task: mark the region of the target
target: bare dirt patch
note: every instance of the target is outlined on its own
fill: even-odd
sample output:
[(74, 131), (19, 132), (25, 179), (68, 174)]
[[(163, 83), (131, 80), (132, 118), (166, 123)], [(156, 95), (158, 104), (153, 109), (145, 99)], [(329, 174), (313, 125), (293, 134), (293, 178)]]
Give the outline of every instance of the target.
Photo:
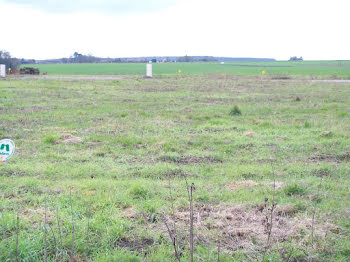
[(350, 83), (350, 80), (348, 79), (314, 79), (310, 81), (313, 82), (322, 82), (337, 83)]
[(12, 176), (21, 177), (26, 176), (27, 173), (25, 171), (21, 170), (14, 170), (8, 169), (10, 170), (2, 170), (2, 176), (6, 176), (8, 177)]
[(141, 88), (140, 91), (145, 92), (172, 92), (178, 90), (175, 88), (170, 88), (168, 87), (160, 88), (144, 87), (146, 88)]
[(292, 79), (292, 77), (287, 75), (279, 75), (281, 76), (275, 75), (277, 76), (272, 76), (271, 79), (274, 80), (288, 80)]
[(251, 131), (246, 131), (245, 133), (244, 131), (244, 136), (251, 137), (255, 136), (255, 132)]
[(314, 162), (325, 161), (333, 161), (337, 162), (337, 160), (335, 156), (327, 154), (326, 154), (317, 153), (312, 155), (309, 157), (309, 161), (310, 160)]
[(350, 152), (345, 152), (344, 154), (336, 155), (325, 154), (319, 153), (314, 154), (310, 156), (309, 155), (309, 160), (313, 162), (324, 162), (322, 161), (329, 162), (334, 162), (338, 163), (344, 161), (350, 161)]
[(121, 216), (123, 218), (136, 218), (137, 216), (136, 212), (134, 207), (128, 206), (130, 207), (125, 207), (123, 210), (123, 212)]
[[(32, 207), (34, 208), (20, 209), (19, 212), (20, 214), (20, 218), (25, 220), (29, 222), (30, 223), (32, 228), (36, 228), (40, 227), (40, 224), (45, 221), (45, 208), (43, 207)], [(54, 210), (47, 208), (46, 213), (46, 220), (49, 225), (52, 225), (56, 219), (56, 215)]]
[(170, 158), (165, 156), (161, 157), (161, 160), (165, 162), (173, 162), (179, 164), (186, 165), (190, 164), (209, 163), (220, 163), (224, 162), (220, 159), (215, 158), (211, 156), (203, 156), (205, 157), (200, 156), (196, 156), (190, 155), (192, 156), (182, 156), (174, 158)]
[(15, 78), (17, 80), (35, 79), (39, 79), (58, 80), (65, 80), (63, 79), (72, 80), (120, 80), (124, 79), (124, 77), (118, 76), (49, 76), (45, 75), (47, 76), (16, 76), (12, 78)]
[(50, 107), (36, 106), (32, 106), (30, 107), (23, 107), (19, 108), (19, 110), (25, 113), (36, 112), (47, 111), (55, 109), (57, 107)]
[(124, 237), (122, 237), (115, 242), (115, 246), (121, 248), (127, 248), (132, 251), (135, 251), (142, 252), (150, 246), (151, 246), (154, 244), (154, 240), (149, 238), (131, 239)]
[(59, 138), (61, 139), (61, 143), (66, 144), (74, 144), (81, 143), (84, 141), (79, 137), (77, 137), (70, 134), (64, 134)]
[(274, 182), (276, 183), (272, 182), (266, 184), (271, 187), (275, 187), (275, 189), (280, 189), (284, 187), (285, 185), (285, 183), (283, 182), (278, 181)]
[(208, 75), (209, 80), (210, 79), (217, 80), (221, 79), (219, 80), (234, 80), (239, 79), (239, 77), (234, 75), (229, 75), (219, 74), (221, 75), (215, 74), (212, 74)]

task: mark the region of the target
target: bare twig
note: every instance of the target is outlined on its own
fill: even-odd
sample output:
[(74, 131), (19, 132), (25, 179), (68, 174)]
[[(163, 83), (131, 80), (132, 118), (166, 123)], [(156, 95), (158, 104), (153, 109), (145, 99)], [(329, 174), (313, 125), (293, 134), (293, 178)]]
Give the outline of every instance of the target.
[(7, 235), (7, 228), (5, 219), (5, 215), (3, 214), (2, 213), (3, 223), (3, 237), (5, 240), (5, 244), (8, 248), (10, 258), (11, 262), (15, 261), (13, 259), (11, 245), (10, 247), (9, 241)]
[(16, 247), (15, 252), (16, 258), (16, 262), (19, 262), (18, 251), (19, 234), (19, 216), (17, 211), (16, 220)]
[(91, 201), (89, 204), (88, 215), (87, 213), (88, 218), (87, 223), (86, 240), (86, 249), (85, 251), (86, 261), (88, 261), (89, 245), (89, 226), (91, 211)]
[(47, 200), (45, 197), (44, 217), (44, 262), (47, 262), (47, 230), (46, 226), (47, 222)]
[(163, 215), (163, 221), (167, 229), (170, 239), (171, 239), (175, 254), (176, 259), (180, 262), (181, 260), (177, 250), (176, 239), (172, 234), (167, 222), (164, 213)]
[(60, 247), (62, 248), (62, 233), (61, 229), (59, 216), (58, 211), (58, 206), (56, 209), (56, 213), (57, 223), (59, 234)]
[(48, 225), (50, 229), (54, 240), (55, 248), (55, 261), (57, 261), (58, 251), (57, 243), (55, 235), (53, 230), (51, 226), (50, 225), (49, 223)]
[(172, 215), (173, 223), (174, 233), (175, 237), (177, 236), (176, 227), (175, 214), (174, 203), (174, 199), (172, 193), (171, 181), (170, 176), (168, 176), (168, 180), (169, 192), (171, 204)]
[(210, 260), (210, 256), (211, 256), (210, 252), (210, 248), (208, 245), (208, 249), (207, 260), (209, 262)]
[(187, 177), (185, 174), (185, 178), (186, 188), (187, 192), (189, 201), (190, 201), (190, 186), (188, 184)]
[(289, 262), (291, 258), (291, 255), (292, 257), (294, 250), (294, 246), (289, 254), (288, 259), (287, 257), (287, 262)]
[(268, 236), (266, 244), (263, 255), (262, 262), (266, 259), (265, 258), (266, 254), (270, 247), (271, 243), (271, 239), (273, 224), (273, 217), (275, 208), (277, 204), (275, 201), (276, 187), (276, 182), (274, 166), (271, 160), (271, 165), (274, 183), (273, 184), (273, 197), (271, 206), (270, 211), (270, 218), (267, 217), (267, 221), (266, 222), (267, 224)]
[(74, 220), (73, 210), (72, 203), (72, 196), (71, 187), (70, 189), (70, 199), (71, 215), (72, 231), (72, 245), (70, 257), (70, 260), (73, 261), (75, 248), (74, 244), (75, 238), (73, 237), (75, 237)]
[(166, 219), (164, 215), (163, 216), (164, 222), (166, 226), (173, 245), (175, 255), (176, 259), (180, 262), (181, 260), (181, 256), (180, 256), (178, 251), (176, 239), (177, 239), (177, 233), (175, 216), (174, 201), (174, 199), (172, 193), (171, 180), (170, 176), (168, 176), (168, 180), (169, 192), (171, 204), (172, 215), (173, 225), (174, 235), (172, 234), (166, 221)]
[(190, 261), (193, 262), (193, 248), (194, 250), (193, 243), (194, 238), (193, 235), (193, 224), (194, 220), (193, 209), (193, 192), (195, 189), (195, 187), (193, 183), (192, 183), (190, 187)]
[(217, 262), (220, 262), (220, 240), (218, 241), (217, 254)]
[(311, 248), (308, 261), (311, 262), (313, 261), (313, 257), (314, 241), (314, 231), (315, 217), (317, 205), (317, 202), (320, 194), (320, 190), (322, 182), (322, 177), (318, 186), (318, 189), (316, 197), (314, 201), (314, 205), (312, 219), (311, 236)]

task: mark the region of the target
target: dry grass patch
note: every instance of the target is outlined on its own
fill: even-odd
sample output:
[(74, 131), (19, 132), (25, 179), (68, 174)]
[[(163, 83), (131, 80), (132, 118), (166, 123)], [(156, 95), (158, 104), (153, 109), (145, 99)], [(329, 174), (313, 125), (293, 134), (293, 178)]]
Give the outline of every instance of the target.
[(260, 184), (251, 180), (246, 180), (244, 181), (239, 181), (235, 183), (227, 183), (226, 185), (229, 189), (234, 190), (242, 188), (251, 187), (253, 187), (258, 185)]
[(252, 180), (245, 180), (243, 181), (238, 181), (234, 183), (226, 183), (226, 187), (232, 190), (234, 190), (244, 188), (248, 188), (257, 186), (261, 185), (265, 186), (265, 185), (273, 188), (274, 186), (276, 190), (277, 189), (280, 189), (284, 187), (286, 183), (277, 181), (275, 183), (273, 182), (263, 183), (259, 183)]
[[(268, 221), (269, 211), (266, 202), (254, 208), (249, 208), (239, 205), (234, 206), (220, 205), (215, 206), (200, 204), (194, 206), (195, 242), (207, 245), (215, 245), (219, 239), (221, 246), (225, 252), (229, 252), (239, 249), (243, 249), (248, 252), (262, 250), (267, 239), (268, 229)], [(300, 243), (306, 246), (311, 232), (312, 219), (302, 216), (297, 216), (298, 210), (294, 205), (289, 205), (282, 207), (277, 207), (274, 213), (271, 241), (272, 245), (291, 240), (296, 240)], [(174, 218), (168, 215), (167, 219), (169, 224), (173, 224), (175, 219), (178, 235), (178, 240), (186, 242), (189, 223), (189, 210), (186, 208), (175, 211)], [(324, 240), (329, 232), (340, 234), (340, 228), (326, 220), (315, 223), (315, 235), (319, 240)], [(150, 228), (157, 231), (161, 230), (163, 235), (167, 235), (167, 230), (164, 225), (152, 224)]]

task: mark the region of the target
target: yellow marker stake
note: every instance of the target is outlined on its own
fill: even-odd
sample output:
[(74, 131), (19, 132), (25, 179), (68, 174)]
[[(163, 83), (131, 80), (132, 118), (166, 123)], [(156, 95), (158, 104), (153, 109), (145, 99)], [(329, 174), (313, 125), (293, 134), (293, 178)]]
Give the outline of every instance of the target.
[(263, 69), (261, 72), (261, 75), (265, 75), (265, 71)]

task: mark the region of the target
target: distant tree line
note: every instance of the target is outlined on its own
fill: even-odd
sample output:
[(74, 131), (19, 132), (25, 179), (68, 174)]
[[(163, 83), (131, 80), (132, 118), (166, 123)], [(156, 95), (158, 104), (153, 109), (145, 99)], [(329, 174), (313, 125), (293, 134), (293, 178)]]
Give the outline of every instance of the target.
[(73, 56), (70, 57), (68, 61), (68, 63), (96, 63), (100, 62), (101, 58), (97, 57), (94, 56), (90, 54), (88, 55), (84, 55), (77, 52), (74, 52)]
[(36, 60), (34, 59), (25, 59), (23, 58), (20, 60), (21, 64), (35, 64), (36, 62)]
[(211, 62), (216, 61), (218, 60), (214, 57), (210, 56), (196, 56), (194, 57), (185, 55), (185, 56), (177, 58), (177, 62)]
[(8, 51), (0, 50), (0, 64), (5, 64), (7, 69), (10, 68), (13, 70), (17, 70), (20, 66), (21, 64), (20, 60), (16, 58), (12, 58), (9, 52)]
[(234, 61), (252, 61), (256, 62), (269, 61), (275, 61), (275, 59), (265, 58), (242, 58), (224, 57), (202, 56), (189, 56), (187, 55), (178, 57), (174, 56), (167, 56), (137, 57), (111, 58), (107, 58), (97, 57), (90, 54), (86, 55), (78, 52), (74, 52), (74, 54), (67, 58), (50, 59), (42, 60), (23, 60), (22, 64), (27, 63), (49, 64), (72, 63), (146, 63), (150, 62), (155, 63), (163, 63), (186, 62), (219, 62), (223, 61), (227, 62)]
[(294, 56), (290, 57), (289, 61), (303, 61), (303, 57), (301, 56), (298, 58), (297, 56)]

